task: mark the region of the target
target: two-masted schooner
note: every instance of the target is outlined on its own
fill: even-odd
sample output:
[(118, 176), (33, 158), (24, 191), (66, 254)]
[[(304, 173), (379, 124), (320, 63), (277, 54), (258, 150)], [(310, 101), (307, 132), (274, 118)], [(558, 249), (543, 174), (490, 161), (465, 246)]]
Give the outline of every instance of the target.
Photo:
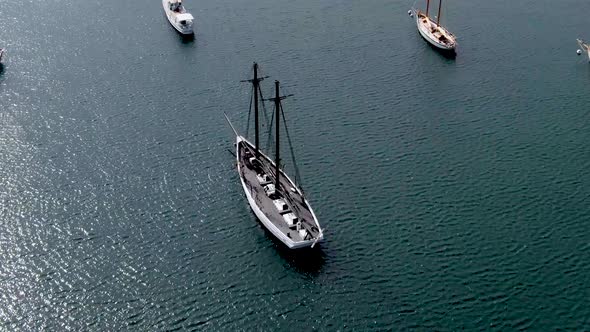
[(411, 16), (415, 16), (417, 27), (420, 34), (425, 40), (435, 47), (443, 51), (450, 52), (455, 52), (457, 44), (456, 37), (440, 24), (442, 3), (442, 0), (439, 0), (438, 14), (436, 17), (436, 21), (429, 17), (430, 0), (427, 0), (426, 13), (413, 8), (409, 12)]
[[(236, 150), (237, 168), (244, 191), (250, 206), (261, 223), (279, 240), (291, 249), (313, 247), (323, 239), (323, 233), (316, 216), (305, 196), (302, 189), (285, 173), (281, 166), (280, 151), (280, 138), (281, 114), (285, 125), (283, 108), (281, 101), (287, 97), (280, 95), (280, 83), (275, 80), (275, 98), (266, 99), (262, 98), (260, 83), (264, 78), (258, 75), (258, 66), (255, 62), (253, 68), (253, 78), (246, 81), (252, 84), (253, 95), (255, 135), (253, 143), (237, 132), (227, 117), (228, 122), (236, 135)], [(275, 156), (274, 161), (260, 149), (260, 135), (259, 104), (267, 100), (274, 101)]]

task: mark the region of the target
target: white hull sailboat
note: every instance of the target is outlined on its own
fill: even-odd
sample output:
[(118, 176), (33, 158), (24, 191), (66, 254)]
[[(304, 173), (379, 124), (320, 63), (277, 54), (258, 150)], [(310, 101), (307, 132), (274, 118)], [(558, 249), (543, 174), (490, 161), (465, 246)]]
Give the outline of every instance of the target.
[(163, 7), (167, 18), (170, 23), (177, 31), (183, 35), (193, 35), (194, 33), (193, 23), (194, 19), (192, 15), (188, 13), (182, 3), (182, 0), (162, 0)]
[(427, 0), (427, 4), (426, 13), (416, 9), (412, 9), (410, 12), (415, 18), (417, 27), (420, 34), (425, 40), (435, 47), (443, 51), (454, 52), (457, 46), (456, 37), (440, 24), (441, 10), (442, 0), (439, 0), (439, 5), (438, 14), (436, 22), (429, 17), (430, 0)]
[(0, 48), (0, 64), (2, 64), (2, 61), (5, 51), (3, 48)]
[(247, 81), (253, 84), (255, 128), (255, 145), (237, 132), (227, 117), (226, 118), (236, 135), (236, 152), (237, 168), (245, 195), (251, 208), (264, 227), (276, 238), (291, 249), (313, 247), (319, 242), (323, 240), (323, 233), (316, 216), (302, 190), (284, 171), (280, 166), (280, 144), (279, 135), (280, 117), (283, 113), (281, 102), (286, 96), (280, 96), (279, 89), (279, 82), (275, 81), (275, 98), (271, 98), (275, 105), (274, 121), (275, 131), (275, 159), (273, 160), (259, 149), (259, 122), (258, 113), (259, 95), (263, 101), (259, 85), (263, 78), (258, 78), (258, 66), (254, 63), (254, 79)]
[(581, 49), (581, 50), (578, 51), (578, 54), (586, 53), (588, 57), (588, 58), (590, 62), (590, 45), (586, 43), (582, 40), (581, 39), (577, 39), (577, 41)]

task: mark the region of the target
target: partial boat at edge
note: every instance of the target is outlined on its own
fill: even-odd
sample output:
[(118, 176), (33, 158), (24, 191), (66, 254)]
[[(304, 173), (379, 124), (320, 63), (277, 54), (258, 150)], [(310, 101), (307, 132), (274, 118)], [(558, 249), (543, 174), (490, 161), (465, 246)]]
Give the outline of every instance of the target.
[[(587, 53), (590, 62), (590, 45), (586, 43), (582, 40), (581, 39), (577, 39), (577, 41), (580, 47), (583, 51)], [(579, 54), (581, 54), (580, 52)]]

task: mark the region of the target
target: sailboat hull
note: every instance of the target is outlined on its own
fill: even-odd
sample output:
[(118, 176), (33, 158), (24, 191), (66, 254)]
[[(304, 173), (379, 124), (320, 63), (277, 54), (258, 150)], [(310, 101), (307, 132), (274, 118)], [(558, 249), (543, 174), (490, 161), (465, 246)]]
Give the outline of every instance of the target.
[[(247, 184), (241, 169), (243, 166), (240, 160), (240, 145), (246, 143), (252, 148), (254, 148), (254, 146), (242, 136), (237, 136), (236, 141), (236, 155), (241, 182), (249, 204), (252, 210), (264, 227), (276, 238), (291, 249), (298, 249), (311, 247), (323, 240), (323, 236), (321, 233), (318, 237), (307, 240), (303, 240), (295, 241), (291, 238), (283, 231), (268, 216), (261, 208), (253, 195), (251, 190)], [(300, 193), (300, 191), (290, 178), (281, 171), (281, 177), (287, 180), (293, 189)], [(314, 222), (319, 229), (319, 224), (317, 224), (317, 219), (311, 207), (306, 203), (307, 207), (312, 216)], [(267, 156), (261, 153), (262, 157), (269, 161), (274, 165)]]
[[(433, 22), (426, 16), (419, 11), (414, 10), (414, 15), (416, 20), (416, 24), (419, 32), (422, 37), (430, 44), (441, 51), (448, 52), (455, 52), (456, 48), (456, 42), (454, 36), (444, 28), (440, 26), (438, 26)], [(441, 38), (446, 41), (441, 41)]]

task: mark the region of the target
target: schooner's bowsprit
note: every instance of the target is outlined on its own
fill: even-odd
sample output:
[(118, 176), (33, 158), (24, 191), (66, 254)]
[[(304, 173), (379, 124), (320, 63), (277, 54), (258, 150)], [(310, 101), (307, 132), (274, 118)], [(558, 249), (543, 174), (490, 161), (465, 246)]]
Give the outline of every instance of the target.
[(275, 159), (273, 160), (260, 149), (259, 130), (259, 101), (263, 101), (259, 83), (265, 78), (258, 77), (258, 65), (254, 63), (254, 78), (247, 81), (252, 84), (253, 88), (255, 127), (255, 144), (251, 143), (248, 139), (242, 136), (232, 127), (236, 135), (236, 148), (237, 168), (245, 194), (252, 209), (263, 225), (278, 239), (291, 249), (312, 247), (323, 239), (323, 233), (315, 215), (301, 188), (285, 173), (280, 164), (280, 132), (281, 114), (285, 123), (281, 101), (287, 96), (281, 96), (279, 90), (279, 82), (275, 81), (275, 97), (268, 99), (274, 102), (275, 108), (274, 118), (275, 134)]

